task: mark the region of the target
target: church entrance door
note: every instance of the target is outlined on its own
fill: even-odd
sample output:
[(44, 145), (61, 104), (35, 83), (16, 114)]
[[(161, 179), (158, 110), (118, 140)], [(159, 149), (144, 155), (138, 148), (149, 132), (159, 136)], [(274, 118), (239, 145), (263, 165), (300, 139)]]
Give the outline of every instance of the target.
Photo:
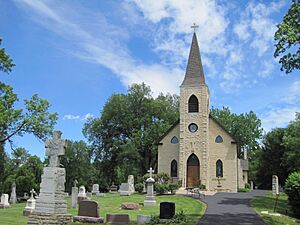
[(187, 180), (186, 178), (187, 183), (186, 186), (189, 187), (196, 187), (199, 185), (200, 177), (200, 165), (198, 157), (194, 154), (190, 155), (187, 161)]

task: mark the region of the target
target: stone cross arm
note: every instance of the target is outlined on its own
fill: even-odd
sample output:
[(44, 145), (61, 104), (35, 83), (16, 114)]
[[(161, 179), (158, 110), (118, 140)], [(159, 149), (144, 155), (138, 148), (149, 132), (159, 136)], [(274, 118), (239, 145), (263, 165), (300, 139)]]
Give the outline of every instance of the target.
[(152, 173), (155, 171), (151, 169), (153, 168), (151, 167), (150, 166), (150, 170), (146, 171), (150, 173), (150, 178), (152, 178)]

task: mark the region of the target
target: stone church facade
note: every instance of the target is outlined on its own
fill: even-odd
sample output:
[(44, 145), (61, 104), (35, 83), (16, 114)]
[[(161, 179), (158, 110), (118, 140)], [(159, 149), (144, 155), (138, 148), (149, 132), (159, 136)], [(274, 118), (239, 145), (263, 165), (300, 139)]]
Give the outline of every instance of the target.
[(173, 181), (181, 180), (183, 187), (197, 187), (201, 184), (205, 185), (207, 190), (236, 192), (238, 188), (243, 187), (248, 181), (248, 160), (238, 158), (238, 144), (234, 137), (228, 132), (213, 118), (210, 115), (209, 109), (210, 105), (209, 90), (206, 84), (196, 34), (194, 33), (187, 66), (185, 77), (180, 87), (180, 120), (173, 125), (158, 141), (158, 173), (163, 172), (167, 173), (172, 177)]

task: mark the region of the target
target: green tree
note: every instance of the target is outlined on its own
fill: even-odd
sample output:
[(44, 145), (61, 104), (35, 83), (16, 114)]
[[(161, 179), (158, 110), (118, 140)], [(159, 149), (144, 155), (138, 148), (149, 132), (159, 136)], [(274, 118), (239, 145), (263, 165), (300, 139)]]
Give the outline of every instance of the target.
[(169, 95), (165, 96), (161, 95), (155, 99), (151, 96), (151, 92), (150, 88), (144, 84), (134, 84), (129, 87), (128, 94), (113, 94), (104, 107), (100, 117), (91, 120), (86, 123), (83, 130), (84, 134), (92, 145), (95, 152), (95, 164), (98, 171), (106, 171), (102, 174), (108, 185), (112, 181), (117, 183), (125, 181), (129, 174), (138, 175), (143, 175), (151, 165), (155, 169), (157, 166), (157, 147), (154, 143), (171, 125), (177, 121), (179, 117), (178, 110), (178, 97)]
[[(9, 55), (5, 52), (5, 48), (0, 48), (0, 71), (6, 72), (7, 73), (11, 72), (13, 66), (14, 67), (15, 65)], [(0, 38), (0, 46), (2, 42), (2, 38)]]
[(73, 142), (68, 140), (64, 156), (61, 163), (64, 167), (66, 171), (66, 191), (70, 193), (73, 186), (75, 180), (78, 180), (79, 185), (83, 185), (90, 188), (93, 183), (97, 182), (95, 174), (96, 172), (93, 166), (92, 162), (93, 152), (91, 148), (87, 146), (84, 141), (77, 141)]
[(224, 107), (221, 109), (212, 108), (210, 112), (212, 117), (216, 119), (221, 125), (223, 125), (226, 130), (237, 139), (241, 148), (242, 152), (246, 150), (250, 158), (254, 154), (259, 147), (259, 142), (262, 137), (263, 129), (261, 126), (261, 121), (252, 110), (248, 113), (238, 115), (234, 113), (232, 113), (228, 107)]
[(295, 69), (300, 69), (300, 0), (293, 0), (291, 6), (286, 14), (283, 19), (282, 23), (277, 25), (277, 30), (274, 37), (275, 41), (277, 41), (275, 47), (274, 57), (281, 57), (279, 61), (281, 65), (281, 71), (285, 70), (286, 73), (290, 73)]

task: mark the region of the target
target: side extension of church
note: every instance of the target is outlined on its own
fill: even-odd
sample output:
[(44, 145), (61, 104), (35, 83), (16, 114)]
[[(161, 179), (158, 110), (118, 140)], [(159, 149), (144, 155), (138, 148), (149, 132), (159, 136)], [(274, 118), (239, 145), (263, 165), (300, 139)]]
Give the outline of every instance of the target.
[(164, 172), (170, 175), (174, 181), (181, 180), (183, 187), (197, 187), (201, 184), (205, 185), (207, 190), (236, 192), (238, 188), (243, 188), (248, 181), (248, 159), (238, 159), (238, 144), (234, 137), (228, 132), (214, 119), (210, 116), (209, 91), (205, 81), (198, 43), (196, 34), (194, 33), (184, 80), (180, 87), (180, 120), (171, 127), (158, 141), (158, 172)]

